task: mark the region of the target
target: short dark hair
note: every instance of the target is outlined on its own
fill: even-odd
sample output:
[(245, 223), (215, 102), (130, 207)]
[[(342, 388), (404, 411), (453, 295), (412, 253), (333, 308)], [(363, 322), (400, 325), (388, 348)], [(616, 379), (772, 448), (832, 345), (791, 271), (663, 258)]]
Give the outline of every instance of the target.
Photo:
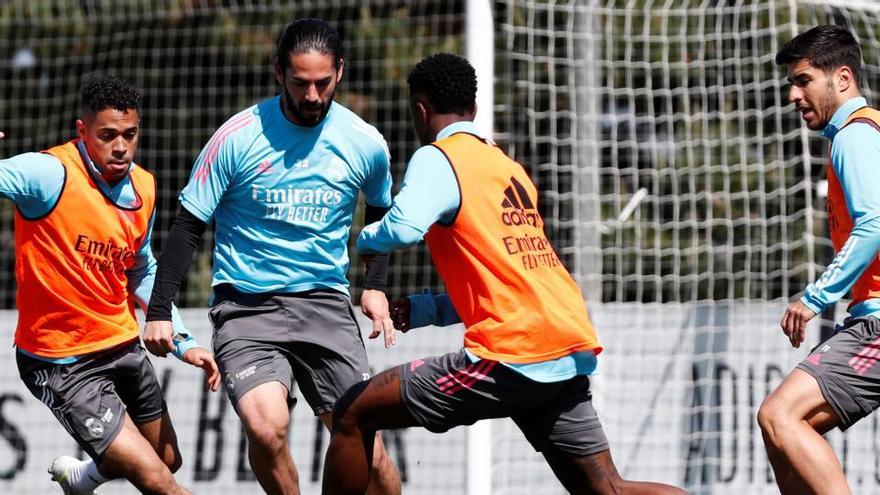
[(313, 18), (302, 18), (289, 23), (278, 37), (275, 56), (282, 70), (286, 70), (290, 65), (289, 54), (305, 53), (313, 51), (333, 57), (334, 67), (338, 69), (341, 58), (342, 43), (338, 32), (325, 21)]
[(786, 43), (775, 56), (776, 65), (784, 65), (798, 62), (803, 59), (809, 60), (810, 65), (829, 73), (838, 68), (846, 66), (852, 70), (857, 87), (860, 86), (861, 72), (861, 51), (858, 43), (850, 31), (846, 27), (835, 25), (820, 25), (798, 35)]
[(130, 110), (139, 111), (141, 92), (127, 81), (118, 77), (110, 75), (101, 75), (88, 79), (81, 88), (81, 100), (83, 115), (94, 115), (106, 109), (111, 108), (124, 112)]
[(410, 73), (407, 80), (412, 94), (423, 94), (429, 101), (437, 113), (455, 113), (461, 115), (475, 109), (477, 84), (475, 71), (468, 61), (461, 57), (447, 53), (440, 53), (426, 57), (415, 66)]

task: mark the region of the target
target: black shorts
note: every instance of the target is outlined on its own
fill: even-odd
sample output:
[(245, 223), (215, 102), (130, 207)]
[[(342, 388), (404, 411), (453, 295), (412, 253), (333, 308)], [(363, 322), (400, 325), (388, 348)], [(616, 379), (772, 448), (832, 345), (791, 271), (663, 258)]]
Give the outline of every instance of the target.
[(289, 404), (294, 404), (295, 382), (316, 415), (331, 412), (336, 401), (349, 387), (370, 377), (366, 352), (349, 296), (334, 290), (319, 290), (288, 294), (244, 294), (225, 286), (215, 289), (215, 303), (209, 314), (214, 329), (213, 346), (218, 365), (225, 379), (227, 394), (234, 405), (250, 390), (261, 384), (276, 381), (287, 387)]
[(880, 358), (880, 320), (873, 316), (864, 318), (848, 318), (841, 329), (814, 348), (808, 356), (796, 367), (816, 378), (824, 398), (840, 418), (840, 429), (845, 430), (880, 406), (880, 367), (877, 363)]
[(597, 414), (592, 405), (589, 377), (581, 375), (561, 382), (545, 383), (534, 381), (498, 362), (484, 359), (472, 363), (463, 349), (449, 354), (416, 360), (401, 366), (401, 394), (404, 405), (420, 425), (435, 433), (440, 433), (458, 425), (469, 425), (481, 419), (509, 417), (513, 420), (538, 452), (550, 447), (577, 456), (589, 455), (609, 449), (608, 443)]
[(121, 430), (126, 412), (133, 421), (140, 424), (160, 418), (165, 413), (165, 403), (154, 369), (138, 340), (87, 355), (72, 364), (55, 364), (37, 359), (21, 352), (15, 353), (21, 379), (33, 395), (48, 407), (68, 432), (93, 459), (99, 459)]

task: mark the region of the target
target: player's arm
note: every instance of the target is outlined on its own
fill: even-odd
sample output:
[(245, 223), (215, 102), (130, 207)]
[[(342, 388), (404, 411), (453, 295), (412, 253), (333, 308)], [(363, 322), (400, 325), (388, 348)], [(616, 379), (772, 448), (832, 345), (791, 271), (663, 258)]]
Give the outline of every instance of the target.
[[(186, 328), (176, 307), (170, 303), (169, 313), (170, 329), (170, 338), (166, 339), (164, 332), (144, 332), (144, 345), (155, 355), (163, 356), (170, 352), (182, 361), (204, 370), (206, 387), (214, 391), (219, 390), (220, 374), (212, 353), (200, 345), (195, 338)], [(155, 211), (150, 222), (150, 227), (142, 245), (135, 257), (134, 265), (127, 272), (129, 293), (142, 310), (147, 314), (156, 287), (157, 263), (151, 248), (151, 236), (155, 215)]]
[(57, 202), (63, 189), (66, 176), (64, 167), (54, 156), (44, 153), (25, 153), (0, 161), (0, 197), (8, 199), (14, 202), (24, 217), (32, 219), (40, 218), (51, 211)]
[(803, 340), (806, 322), (841, 299), (851, 288), (869, 265), (875, 260), (880, 248), (880, 170), (875, 163), (876, 156), (880, 155), (880, 134), (867, 124), (853, 124), (842, 131), (835, 137), (831, 150), (832, 166), (844, 192), (848, 210), (854, 225), (849, 238), (836, 255), (820, 278), (806, 288), (802, 297), (787, 309), (782, 322), (783, 329), (797, 348)]
[(222, 131), (222, 126), (203, 149), (194, 165), (189, 182), (180, 195), (181, 209), (170, 230), (160, 257), (146, 315), (147, 323), (144, 332), (145, 344), (150, 352), (160, 355), (171, 350), (173, 344), (172, 303), (177, 294), (180, 284), (188, 271), (195, 251), (210, 219), (231, 180), (235, 154), (233, 139)]
[(174, 343), (172, 328), (174, 328), (174, 308), (173, 303), (181, 283), (188, 271), (197, 246), (206, 228), (206, 224), (183, 207), (182, 207), (169, 232), (159, 260), (146, 314), (146, 325), (144, 339), (147, 349), (152, 353), (160, 356), (172, 350)]
[(396, 329), (405, 332), (411, 329), (429, 326), (446, 326), (460, 323), (461, 319), (455, 310), (447, 293), (433, 294), (425, 288), (421, 293), (413, 294), (402, 299), (391, 301), (391, 315)]
[[(391, 203), (391, 192), (392, 180), (390, 170), (390, 155), (387, 145), (381, 135), (373, 129), (365, 131), (362, 127), (355, 127), (363, 132), (366, 137), (363, 141), (354, 140), (363, 153), (366, 175), (362, 188), (365, 200), (364, 225), (381, 220)], [(365, 275), (360, 302), (361, 312), (372, 321), (372, 330), (369, 336), (371, 340), (383, 334), (385, 347), (389, 349), (395, 342), (394, 326), (391, 320), (389, 304), (386, 294), (388, 269), (390, 262), (390, 253), (372, 256), (361, 256), (365, 263)]]
[(418, 150), (413, 156), (408, 165), (402, 186), (389, 212), (380, 222), (371, 224), (363, 229), (357, 240), (357, 250), (362, 253), (387, 253), (419, 242), (431, 226), (438, 221), (450, 221), (457, 211), (460, 203), (460, 196), (457, 180), (449, 162), (440, 150), (432, 146), (426, 146)]

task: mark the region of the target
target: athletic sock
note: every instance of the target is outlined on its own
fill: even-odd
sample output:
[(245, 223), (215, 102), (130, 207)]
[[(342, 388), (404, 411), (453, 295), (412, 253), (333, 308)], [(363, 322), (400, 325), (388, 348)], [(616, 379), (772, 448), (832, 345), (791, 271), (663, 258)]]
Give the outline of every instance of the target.
[(100, 485), (110, 480), (105, 477), (99, 472), (96, 463), (90, 458), (81, 462), (80, 465), (73, 469), (69, 476), (72, 487), (85, 492), (89, 492), (94, 490)]

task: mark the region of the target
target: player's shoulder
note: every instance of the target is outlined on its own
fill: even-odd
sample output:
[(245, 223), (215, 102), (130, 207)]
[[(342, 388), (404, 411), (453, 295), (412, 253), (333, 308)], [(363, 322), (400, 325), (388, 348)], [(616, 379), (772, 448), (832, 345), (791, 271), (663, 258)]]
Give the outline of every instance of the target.
[(215, 131), (214, 136), (226, 140), (230, 139), (235, 140), (248, 139), (262, 130), (262, 124), (261, 113), (266, 113), (265, 106), (266, 100), (250, 106), (236, 113), (229, 118)]
[(349, 138), (352, 143), (361, 151), (369, 155), (380, 153), (390, 156), (387, 144), (384, 138), (377, 128), (366, 121), (354, 112), (343, 105), (334, 101), (328, 116), (333, 120), (329, 123)]
[(203, 152), (207, 153), (206, 157), (211, 162), (224, 150), (238, 150), (247, 149), (261, 133), (263, 124), (260, 117), (264, 101), (250, 106), (238, 112), (229, 118), (217, 128), (205, 146)]
[(66, 176), (66, 167), (62, 160), (55, 156), (46, 152), (28, 152), (4, 159), (0, 159), (0, 173), (5, 175), (10, 174), (23, 182), (22, 186), (33, 185), (40, 187), (45, 184), (58, 183), (63, 183)]
[(437, 146), (433, 144), (434, 143), (421, 146), (414, 152), (410, 160), (414, 164), (418, 164), (429, 161), (440, 161), (447, 162), (449, 161), (447, 155)]
[(858, 148), (876, 149), (880, 144), (880, 122), (876, 122), (872, 119), (861, 119), (850, 123), (841, 129), (834, 137), (832, 144), (832, 148)]

